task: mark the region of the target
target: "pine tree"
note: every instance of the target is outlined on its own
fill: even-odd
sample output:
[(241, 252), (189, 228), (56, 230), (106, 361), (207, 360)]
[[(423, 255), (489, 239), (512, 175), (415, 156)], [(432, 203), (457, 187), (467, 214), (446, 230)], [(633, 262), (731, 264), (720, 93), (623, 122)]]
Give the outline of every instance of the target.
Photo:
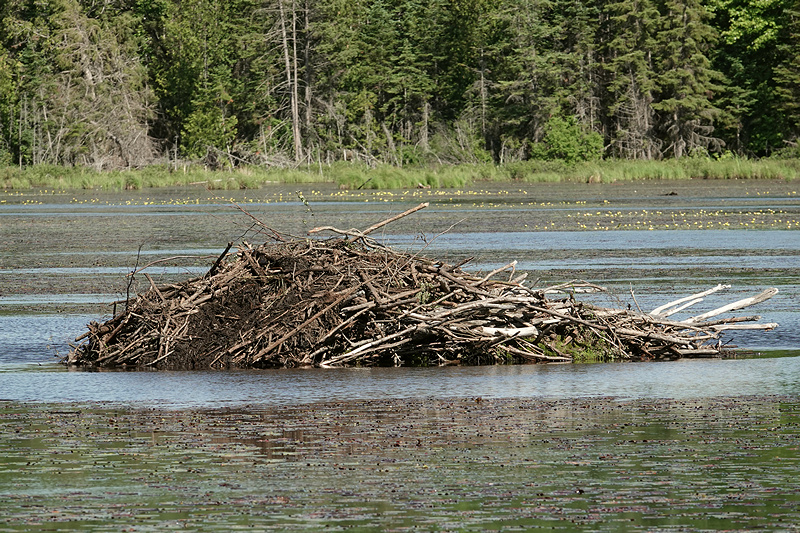
[(13, 154), (13, 147), (15, 116), (18, 109), (18, 97), (15, 90), (13, 61), (5, 49), (0, 46), (0, 165), (11, 165), (14, 161)]
[(600, 85), (601, 69), (598, 50), (599, 6), (594, 0), (557, 0), (554, 5), (553, 25), (559, 31), (558, 38), (554, 42), (555, 49), (559, 54), (558, 62), (560, 67), (559, 97), (562, 116), (574, 116), (579, 125), (586, 131), (590, 131), (600, 126)]
[(727, 139), (729, 148), (743, 154), (767, 154), (772, 147), (780, 146), (784, 130), (781, 126), (783, 119), (779, 106), (774, 105), (781, 99), (776, 95), (775, 70), (782, 59), (781, 48), (786, 30), (786, 4), (792, 0), (711, 0), (710, 6), (714, 15), (712, 23), (719, 32), (720, 38), (712, 54), (713, 66), (726, 76), (726, 89), (719, 95), (718, 106), (729, 115), (719, 122), (718, 132)]
[(655, 135), (655, 112), (653, 106), (656, 75), (651, 51), (655, 48), (654, 32), (660, 14), (651, 0), (632, 0), (606, 4), (605, 11), (609, 17), (609, 37), (605, 52), (607, 58), (606, 69), (608, 74), (607, 89), (610, 95), (609, 111), (612, 127), (610, 136), (613, 155), (627, 159), (653, 159), (659, 154), (658, 141)]
[(658, 78), (657, 83), (658, 99), (652, 106), (659, 114), (659, 123), (665, 144), (664, 152), (678, 159), (699, 149), (715, 151), (721, 149), (724, 143), (713, 135), (715, 122), (722, 112), (710, 100), (722, 89), (718, 83), (722, 77), (717, 71), (713, 70), (706, 54), (716, 37), (713, 28), (707, 24), (708, 14), (703, 5), (697, 0), (666, 0), (662, 6), (659, 28), (656, 40)]
[(125, 12), (112, 9), (87, 12), (77, 0), (61, 0), (52, 2), (10, 2), (2, 5), (3, 29), (1, 38), (9, 50), (14, 50), (13, 62), (16, 66), (13, 101), (7, 111), (11, 123), (6, 129), (17, 134), (8, 136), (15, 161), (24, 164), (42, 163), (76, 165), (91, 165), (97, 168), (137, 167), (152, 161), (152, 146), (148, 132), (148, 121), (152, 115), (152, 100), (145, 69), (138, 57), (139, 47), (136, 18)]
[(503, 3), (498, 14), (499, 22), (504, 28), (507, 37), (497, 51), (499, 62), (496, 66), (496, 90), (493, 95), (494, 120), (499, 140), (499, 159), (503, 161), (522, 154), (512, 155), (518, 142), (526, 143), (542, 141), (549, 118), (560, 113), (559, 90), (561, 79), (561, 61), (555, 45), (562, 31), (552, 23), (554, 4), (549, 0), (526, 0), (522, 2), (508, 1)]
[(793, 5), (787, 11), (787, 37), (780, 50), (784, 59), (775, 71), (776, 92), (779, 98), (778, 107), (784, 116), (785, 129), (788, 138), (796, 147), (800, 132), (800, 0), (794, 0)]
[(207, 158), (207, 163), (217, 164), (223, 159), (230, 160), (230, 150), (236, 139), (238, 119), (233, 108), (236, 85), (234, 66), (237, 61), (237, 40), (242, 27), (236, 17), (247, 17), (246, 3), (238, 1), (216, 2), (209, 0), (184, 0), (180, 2), (170, 2), (165, 6), (155, 6), (153, 10), (160, 18), (155, 34), (151, 32), (150, 48), (153, 54), (150, 69), (159, 103), (159, 123), (156, 130), (168, 146), (181, 149), (182, 154), (191, 158)]

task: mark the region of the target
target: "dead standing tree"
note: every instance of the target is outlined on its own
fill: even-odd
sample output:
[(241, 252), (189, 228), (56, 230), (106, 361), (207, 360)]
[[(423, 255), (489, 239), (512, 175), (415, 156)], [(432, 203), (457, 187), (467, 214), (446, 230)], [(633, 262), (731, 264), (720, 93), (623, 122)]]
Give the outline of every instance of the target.
[[(104, 323), (92, 322), (64, 362), (75, 365), (152, 367), (173, 369), (258, 367), (488, 364), (542, 362), (567, 362), (587, 359), (612, 360), (722, 356), (721, 330), (744, 327), (770, 329), (777, 324), (741, 324), (760, 317), (715, 318), (720, 314), (758, 303), (778, 292), (774, 289), (680, 322), (669, 317), (726, 286), (721, 286), (646, 312), (604, 308), (574, 300), (574, 289), (603, 290), (583, 281), (535, 289), (524, 284), (525, 274), (515, 272), (516, 260), (483, 276), (462, 271), (461, 266), (393, 250), (369, 238), (371, 232), (428, 205), (423, 204), (361, 231), (319, 226), (308, 233), (333, 232), (337, 236), (327, 239), (287, 239), (265, 226), (274, 241), (257, 247), (244, 244), (230, 257), (227, 249), (204, 276), (180, 283), (157, 286), (151, 281), (150, 289), (128, 304), (125, 311)], [(555, 293), (562, 295), (557, 301), (548, 297)]]

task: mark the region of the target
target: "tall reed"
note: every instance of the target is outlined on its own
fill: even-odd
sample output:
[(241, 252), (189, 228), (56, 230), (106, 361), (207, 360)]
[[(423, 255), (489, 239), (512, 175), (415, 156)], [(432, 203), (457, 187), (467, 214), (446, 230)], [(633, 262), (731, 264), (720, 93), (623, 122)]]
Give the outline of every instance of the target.
[(527, 161), (496, 165), (487, 163), (475, 164), (396, 167), (385, 165), (374, 167), (359, 163), (341, 162), (330, 165), (313, 165), (291, 169), (279, 168), (245, 167), (229, 170), (212, 171), (196, 165), (175, 168), (170, 166), (152, 166), (136, 170), (99, 172), (88, 168), (39, 165), (21, 169), (17, 167), (0, 167), (0, 187), (7, 189), (34, 189), (41, 188), (118, 190), (182, 186), (199, 186), (211, 189), (253, 189), (267, 183), (334, 183), (345, 189), (465, 188), (481, 182), (576, 182), (605, 183), (642, 180), (731, 179), (797, 179), (800, 175), (800, 158), (755, 160), (733, 157), (715, 159), (704, 157), (690, 157), (679, 160), (643, 161), (611, 160), (570, 164), (558, 161)]

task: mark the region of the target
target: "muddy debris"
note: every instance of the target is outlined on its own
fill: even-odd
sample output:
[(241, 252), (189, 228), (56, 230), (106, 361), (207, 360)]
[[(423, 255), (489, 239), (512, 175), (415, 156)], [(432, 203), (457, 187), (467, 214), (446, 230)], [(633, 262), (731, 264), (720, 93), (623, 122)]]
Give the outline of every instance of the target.
[[(367, 236), (377, 229), (427, 206), (422, 204), (362, 231), (337, 229), (329, 226), (314, 228), (306, 238), (288, 237), (255, 220), (268, 241), (258, 247), (244, 242), (233, 252), (231, 242), (205, 275), (179, 283), (156, 285), (148, 275), (149, 291), (119, 303), (123, 309), (106, 323), (91, 322), (63, 363), (93, 367), (150, 367), (162, 369), (199, 369), (364, 366), (420, 366), (663, 359), (724, 356), (730, 352), (719, 336), (727, 329), (773, 329), (777, 324), (745, 324), (761, 319), (757, 316), (717, 318), (721, 314), (760, 303), (778, 292), (775, 288), (680, 322), (668, 317), (729, 286), (721, 285), (649, 311), (605, 308), (576, 300), (576, 293), (605, 290), (582, 280), (537, 289), (525, 284), (525, 275), (515, 271), (516, 262), (482, 275), (467, 272), (457, 265), (389, 248)], [(320, 233), (333, 233), (334, 237), (320, 238)]]

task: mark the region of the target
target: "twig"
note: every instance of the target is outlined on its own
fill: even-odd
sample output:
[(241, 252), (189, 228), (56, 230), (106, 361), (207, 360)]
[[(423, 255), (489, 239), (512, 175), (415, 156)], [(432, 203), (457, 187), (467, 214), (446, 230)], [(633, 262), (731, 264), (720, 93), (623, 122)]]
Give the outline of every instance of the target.
[[(388, 224), (405, 217), (418, 211), (429, 206), (429, 202), (425, 202), (418, 205), (399, 214), (389, 218), (383, 221), (373, 225), (361, 232), (361, 237), (365, 236), (382, 227)], [(351, 241), (356, 239), (355, 238), (351, 238)]]

